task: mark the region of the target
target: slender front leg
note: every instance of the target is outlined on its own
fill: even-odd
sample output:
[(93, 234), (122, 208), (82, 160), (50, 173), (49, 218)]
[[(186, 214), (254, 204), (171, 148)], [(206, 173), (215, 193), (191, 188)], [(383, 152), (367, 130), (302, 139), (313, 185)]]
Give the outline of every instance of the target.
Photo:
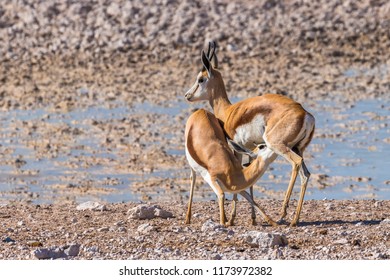
[(277, 223), (272, 220), (260, 207), (251, 197), (246, 191), (241, 191), (240, 194), (241, 195), (247, 200), (259, 211), (261, 215), (269, 225), (273, 226), (277, 226)]
[(225, 196), (223, 192), (218, 197), (220, 213), (220, 224), (224, 226), (226, 225), (226, 219), (224, 207)]
[(226, 225), (226, 219), (224, 207), (225, 195), (222, 189), (218, 183), (217, 181), (218, 180), (212, 179), (208, 181), (209, 185), (210, 185), (217, 196), (218, 197), (218, 201), (220, 213), (220, 224), (224, 226)]
[[(256, 225), (256, 217), (255, 208), (252, 204), (251, 207), (251, 219), (252, 225)], [(250, 190), (250, 195), (253, 201), (254, 201), (253, 185), (252, 187), (251, 185)]]
[(233, 196), (232, 205), (232, 209), (231, 216), (228, 222), (227, 223), (228, 226), (232, 226), (234, 225), (234, 221), (236, 216), (236, 206), (237, 198), (237, 194), (234, 194)]
[(191, 167), (191, 173), (190, 177), (191, 181), (190, 194), (189, 199), (188, 206), (185, 223), (188, 224), (190, 224), (191, 216), (191, 210), (193, 197), (193, 193), (196, 180), (196, 173)]

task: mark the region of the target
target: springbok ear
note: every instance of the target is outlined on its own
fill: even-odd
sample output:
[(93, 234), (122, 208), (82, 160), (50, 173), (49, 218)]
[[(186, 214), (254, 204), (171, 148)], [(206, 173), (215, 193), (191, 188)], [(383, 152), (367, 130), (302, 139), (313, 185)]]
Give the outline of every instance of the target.
[(227, 141), (232, 148), (232, 149), (238, 153), (247, 155), (252, 158), (257, 158), (257, 155), (252, 151), (242, 146), (231, 140), (227, 138), (226, 139)]
[(201, 55), (203, 67), (205, 71), (206, 70), (208, 74), (209, 79), (211, 76), (211, 69), (212, 67), (210, 62), (203, 49), (202, 51), (202, 55)]

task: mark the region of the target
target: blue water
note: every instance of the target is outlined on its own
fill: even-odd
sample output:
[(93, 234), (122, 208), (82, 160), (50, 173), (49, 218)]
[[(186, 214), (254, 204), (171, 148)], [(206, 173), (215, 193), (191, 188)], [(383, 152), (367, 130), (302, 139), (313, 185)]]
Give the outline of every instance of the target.
[(336, 137), (314, 138), (312, 144), (323, 147), (322, 151), (314, 151), (309, 147), (308, 152), (314, 157), (308, 161), (309, 166), (322, 166), (318, 169), (311, 169), (312, 173), (325, 174), (332, 178), (337, 177), (336, 183), (332, 183), (324, 189), (309, 188), (306, 198), (317, 199), (327, 198), (332, 199), (369, 198), (384, 199), (390, 199), (390, 145), (389, 141), (390, 133), (390, 108), (385, 100), (378, 99), (361, 101), (357, 103), (351, 108), (335, 108), (339, 112), (335, 114), (321, 107), (312, 110), (316, 118), (317, 134), (330, 133)]
[[(82, 145), (90, 149), (72, 149), (69, 154), (61, 154), (55, 158), (43, 158), (35, 161), (34, 152), (31, 147), (26, 147), (21, 139), (7, 134), (11, 129), (11, 124), (16, 121), (25, 121), (41, 119), (54, 124), (64, 123), (74, 128), (80, 128), (88, 132), (91, 128), (89, 124), (80, 120), (101, 120), (122, 119), (134, 113), (141, 114), (154, 114), (171, 117), (180, 114), (189, 115), (191, 109), (205, 106), (203, 104), (191, 104), (178, 100), (167, 107), (163, 104), (158, 105), (145, 102), (131, 108), (119, 105), (112, 107), (93, 107), (67, 113), (48, 112), (43, 109), (26, 111), (18, 110), (0, 114), (0, 122), (2, 129), (0, 133), (0, 152), (4, 152), (7, 147), (12, 147), (14, 156), (23, 155), (28, 163), (21, 169), (28, 170), (39, 170), (38, 174), (15, 174), (13, 166), (0, 162), (0, 199), (18, 199), (28, 196), (32, 192), (40, 195), (31, 199), (35, 203), (56, 201), (63, 193), (52, 186), (58, 184), (64, 184), (92, 182), (100, 182), (98, 186), (105, 191), (94, 193), (64, 194), (71, 196), (69, 199), (80, 201), (92, 199), (100, 199), (113, 202), (142, 200), (144, 195), (155, 198), (162, 193), (169, 197), (175, 192), (175, 199), (179, 194), (184, 200), (189, 193), (173, 189), (163, 189), (153, 194), (148, 193), (148, 189), (135, 191), (132, 186), (134, 182), (142, 182), (151, 178), (171, 178), (180, 180), (187, 179), (189, 172), (188, 166), (173, 166), (172, 168), (141, 175), (129, 174), (115, 170), (108, 166), (98, 164), (86, 167), (81, 167), (77, 170), (64, 164), (72, 157), (79, 156), (113, 159), (124, 155), (100, 147), (101, 140), (93, 137), (81, 137), (75, 145)], [(323, 102), (312, 108), (306, 108), (316, 117), (316, 133), (311, 144), (306, 152), (306, 164), (313, 175), (309, 183), (305, 199), (371, 199), (390, 199), (390, 126), (390, 109), (388, 100), (374, 99), (361, 101), (351, 106), (339, 106)], [(279, 158), (271, 166), (255, 187), (256, 197), (273, 198), (281, 199), (287, 186), (290, 174), (290, 167), (284, 160)], [(183, 146), (178, 147), (168, 147), (166, 151), (170, 154), (184, 157)], [(205, 185), (201, 187), (204, 199), (215, 197), (209, 187)], [(100, 183), (107, 178), (114, 178), (118, 180), (117, 185), (107, 185)], [(299, 191), (299, 176), (292, 196), (296, 198)], [(319, 176), (329, 176), (319, 183), (315, 180)], [(164, 137), (176, 137), (168, 133)], [(353, 70), (345, 75), (354, 75)]]

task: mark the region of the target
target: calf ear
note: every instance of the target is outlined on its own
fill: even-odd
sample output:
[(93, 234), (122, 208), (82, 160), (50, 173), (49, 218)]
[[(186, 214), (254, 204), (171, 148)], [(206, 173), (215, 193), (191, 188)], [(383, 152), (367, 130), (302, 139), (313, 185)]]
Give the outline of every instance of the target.
[(202, 51), (201, 58), (203, 66), (203, 70), (206, 70), (208, 74), (209, 79), (211, 76), (211, 69), (212, 67), (210, 62), (203, 49)]
[(255, 158), (257, 158), (257, 155), (255, 153), (248, 149), (227, 138), (227, 141), (232, 149), (238, 153), (247, 155), (254, 159)]

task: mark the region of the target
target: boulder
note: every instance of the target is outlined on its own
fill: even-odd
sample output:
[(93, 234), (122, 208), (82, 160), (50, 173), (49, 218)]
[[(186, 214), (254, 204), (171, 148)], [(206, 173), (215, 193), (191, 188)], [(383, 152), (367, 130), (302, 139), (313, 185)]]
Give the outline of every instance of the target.
[(99, 211), (103, 211), (107, 210), (106, 206), (97, 202), (92, 201), (89, 201), (82, 203), (77, 206), (76, 209), (79, 210), (90, 210)]
[(256, 247), (267, 248), (272, 248), (275, 246), (284, 246), (288, 245), (288, 241), (285, 235), (277, 233), (271, 233), (255, 231), (250, 231), (250, 232), (243, 234), (243, 237), (246, 242), (252, 246)]
[(128, 211), (129, 217), (131, 219), (137, 219), (141, 220), (148, 219), (152, 219), (156, 217), (164, 218), (164, 219), (173, 217), (172, 213), (161, 208), (160, 206), (156, 205), (146, 205), (142, 204), (144, 205), (139, 205), (133, 208)]

